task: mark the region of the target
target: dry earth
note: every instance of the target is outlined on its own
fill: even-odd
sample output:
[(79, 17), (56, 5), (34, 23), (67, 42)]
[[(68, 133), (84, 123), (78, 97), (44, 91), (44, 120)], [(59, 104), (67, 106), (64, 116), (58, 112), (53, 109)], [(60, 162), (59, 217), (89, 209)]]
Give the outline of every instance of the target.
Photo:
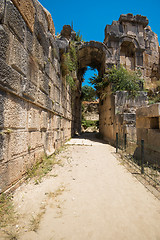
[(69, 141), (67, 147), (56, 157), (61, 160), (62, 164), (54, 166), (52, 171), (42, 180), (42, 182), (36, 185), (33, 179), (27, 184), (24, 184), (15, 191), (14, 196), (14, 204), (16, 211), (15, 223), (11, 230), (8, 225), (8, 231), (12, 232), (7, 239), (6, 234), (2, 235), (0, 239), (37, 240), (111, 240), (119, 239), (120, 240), (160, 240), (160, 201), (153, 196), (138, 180), (121, 165), (114, 155), (115, 149), (109, 145), (100, 142), (96, 139), (84, 139), (76, 138)]

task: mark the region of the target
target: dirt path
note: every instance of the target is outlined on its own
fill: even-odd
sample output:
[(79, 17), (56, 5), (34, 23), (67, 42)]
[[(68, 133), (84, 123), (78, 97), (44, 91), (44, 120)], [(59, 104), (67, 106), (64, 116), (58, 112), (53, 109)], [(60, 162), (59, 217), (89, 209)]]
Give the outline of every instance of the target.
[(63, 166), (57, 165), (40, 184), (36, 185), (32, 182), (26, 185), (22, 185), (15, 193), (14, 198), (15, 205), (18, 213), (19, 222), (16, 226), (19, 232), (18, 239), (23, 240), (113, 240), (117, 239), (122, 240), (160, 240), (160, 202), (120, 164), (113, 154), (115, 151), (114, 147), (99, 142), (95, 139), (91, 140), (79, 139), (73, 139), (69, 142), (70, 146), (56, 157), (62, 160)]

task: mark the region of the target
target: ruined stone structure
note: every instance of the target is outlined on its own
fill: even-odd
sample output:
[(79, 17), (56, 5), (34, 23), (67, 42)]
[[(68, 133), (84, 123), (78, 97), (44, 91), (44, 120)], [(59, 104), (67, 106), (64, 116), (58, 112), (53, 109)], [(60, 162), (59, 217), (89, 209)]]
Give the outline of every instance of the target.
[[(134, 16), (131, 14), (126, 15), (121, 15), (118, 21), (113, 21), (112, 25), (107, 25), (105, 29), (105, 36), (104, 43), (111, 55), (111, 58), (106, 57), (105, 64), (105, 69), (106, 69), (113, 65), (117, 65), (121, 64), (125, 66), (128, 70), (140, 70), (142, 74), (144, 81), (145, 88), (151, 89), (156, 87), (158, 82), (160, 78), (159, 49), (159, 45), (157, 35), (153, 33), (151, 29), (148, 25), (148, 20), (146, 17), (139, 15)], [(112, 95), (110, 89), (106, 89), (107, 95), (100, 104), (100, 131), (104, 138), (113, 144), (115, 143), (116, 131), (122, 136), (126, 133), (128, 134), (128, 139), (136, 142), (137, 138), (136, 133), (136, 108), (147, 105), (147, 101), (146, 94), (142, 92), (139, 97), (133, 100), (128, 99), (127, 93), (119, 93), (117, 92), (115, 96)]]
[[(50, 14), (37, 0), (1, 0), (0, 3), (0, 192), (5, 190), (22, 177), (25, 172), (29, 168), (45, 153), (48, 155), (52, 154), (55, 150), (76, 132), (80, 133), (81, 129), (80, 125), (81, 115), (81, 84), (86, 67), (90, 66), (97, 69), (102, 77), (106, 70), (115, 64), (123, 64), (128, 68), (134, 70), (140, 68), (145, 79), (147, 88), (156, 87), (156, 82), (159, 78), (159, 46), (156, 34), (147, 26), (148, 22), (147, 18), (139, 15), (134, 16), (131, 14), (121, 15), (119, 20), (114, 22), (110, 25), (106, 25), (104, 43), (91, 41), (86, 43), (81, 42), (77, 44), (78, 66), (78, 70), (73, 72), (76, 88), (73, 94), (61, 72), (61, 55), (65, 52), (67, 52), (70, 45), (70, 40), (75, 37), (75, 33), (70, 26), (64, 26), (59, 38), (55, 37), (54, 23)], [(123, 121), (130, 115), (124, 115), (124, 109), (133, 105), (126, 100), (120, 102), (121, 96), (117, 93), (116, 98), (110, 94), (100, 103), (100, 131), (103, 135), (105, 139), (109, 139), (114, 143), (115, 135), (115, 126), (119, 126), (120, 122), (116, 115), (116, 109), (121, 107), (121, 112)], [(145, 98), (139, 97), (137, 107), (147, 103)], [(121, 130), (125, 124), (121, 124)]]

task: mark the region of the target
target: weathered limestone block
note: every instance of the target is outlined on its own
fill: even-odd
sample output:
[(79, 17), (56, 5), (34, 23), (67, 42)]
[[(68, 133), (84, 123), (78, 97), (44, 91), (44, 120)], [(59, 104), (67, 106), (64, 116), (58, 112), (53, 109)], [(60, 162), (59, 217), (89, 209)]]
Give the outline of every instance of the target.
[(38, 107), (32, 106), (30, 103), (28, 113), (28, 129), (31, 130), (39, 130), (40, 128), (40, 109), (39, 111)]
[(54, 111), (57, 111), (55, 112), (60, 113), (60, 104), (55, 102), (54, 105)]
[(44, 55), (48, 57), (49, 53), (49, 41), (47, 33), (45, 32), (43, 27), (44, 27), (43, 23), (38, 20), (36, 16), (35, 21), (35, 27), (34, 32), (41, 46), (42, 46)]
[(50, 88), (49, 81), (50, 83), (48, 76), (47, 78), (47, 74), (46, 76), (41, 70), (39, 70), (38, 77), (39, 79), (40, 89), (48, 95), (49, 95), (49, 86)]
[(137, 118), (136, 121), (136, 128), (140, 128), (149, 129), (151, 128), (151, 119), (149, 118), (143, 117), (145, 118), (140, 117), (142, 118)]
[(34, 27), (35, 13), (35, 8), (34, 8), (32, 0), (12, 0), (12, 1), (14, 4), (16, 6), (23, 17), (25, 21), (29, 27), (32, 32), (34, 31)]
[(0, 85), (18, 93), (20, 91), (20, 87), (21, 75), (16, 71), (5, 63), (4, 61), (0, 59)]
[(25, 34), (25, 23), (22, 17), (22, 16), (18, 10), (13, 4), (11, 1), (7, 0), (6, 1), (6, 12), (5, 23), (6, 23), (11, 27), (14, 32), (22, 42), (24, 42)]
[(48, 23), (48, 21), (45, 10), (46, 10), (40, 3), (39, 1), (35, 0), (33, 0), (34, 8), (35, 6), (36, 16), (36, 21), (40, 22), (43, 29), (43, 31), (47, 32), (49, 28)]
[(60, 89), (56, 87), (55, 88), (55, 102), (60, 103)]
[(40, 105), (45, 107), (46, 108), (51, 109), (49, 110), (53, 110), (53, 102), (49, 97), (49, 96), (42, 92), (43, 91), (38, 90), (37, 99), (37, 101)]
[(42, 46), (40, 44), (37, 39), (35, 35), (34, 36), (33, 41), (32, 54), (34, 58), (40, 66), (42, 70), (44, 69), (45, 59)]
[(10, 133), (9, 144), (9, 155), (11, 159), (14, 156), (25, 152), (28, 151), (28, 132), (19, 131), (15, 132), (14, 131)]
[(48, 123), (47, 130), (50, 131), (52, 130), (53, 132), (53, 124), (54, 114), (50, 112), (48, 112)]
[(6, 163), (0, 163), (0, 193), (10, 187), (12, 183), (13, 183), (21, 178), (23, 173), (23, 157), (19, 157), (19, 158), (14, 159)]
[(32, 53), (33, 47), (34, 35), (26, 25), (26, 32), (25, 30), (26, 35), (25, 42), (25, 46), (26, 50), (30, 53)]
[(48, 23), (48, 28), (53, 37), (55, 37), (55, 29), (53, 21), (51, 14), (47, 11), (48, 10), (44, 8), (44, 12), (45, 12)]
[(148, 129), (142, 128), (137, 128), (137, 141), (138, 145), (141, 145), (141, 140), (143, 139), (147, 145), (148, 143)]
[(24, 77), (23, 77), (21, 81), (21, 90), (22, 96), (33, 101), (35, 101), (37, 96), (37, 86), (34, 85), (31, 81)]
[(16, 98), (15, 96), (8, 94), (7, 93), (7, 97), (5, 99), (3, 114), (3, 126), (4, 128), (13, 129), (26, 129), (27, 127), (27, 103), (23, 100), (19, 99), (21, 98)]
[(138, 118), (143, 116), (144, 117), (159, 117), (160, 115), (160, 103), (156, 103), (158, 104), (149, 105), (151, 106), (144, 107), (137, 109), (136, 113), (136, 117)]
[(55, 115), (54, 114), (53, 124), (53, 128), (54, 130), (59, 129), (60, 129), (61, 124), (61, 120), (59, 116)]
[(41, 130), (46, 130), (48, 126), (48, 113), (44, 111), (42, 111), (41, 114), (41, 122), (40, 126)]
[(7, 60), (9, 49), (9, 33), (6, 27), (2, 25), (0, 25), (0, 59), (3, 59), (5, 61)]
[(0, 24), (2, 21), (4, 16), (5, 4), (5, 0), (1, 0), (0, 5)]
[(54, 132), (47, 132), (46, 135), (45, 148), (45, 152), (47, 155), (48, 156), (52, 155), (55, 151), (54, 142)]
[(56, 75), (55, 70), (52, 64), (49, 59), (46, 61), (45, 67), (45, 71), (49, 78), (54, 82), (55, 80)]
[[(155, 129), (148, 129), (148, 144), (147, 148), (153, 149), (151, 150), (154, 151), (159, 152), (160, 155), (160, 131), (159, 131)], [(159, 155), (159, 159), (160, 161), (160, 157)]]
[(29, 151), (37, 148), (43, 145), (41, 137), (41, 132), (37, 131), (35, 132), (30, 132), (29, 135), (28, 150)]
[(39, 69), (38, 65), (34, 59), (35, 58), (33, 58), (30, 56), (28, 61), (27, 76), (28, 79), (37, 86), (38, 84), (38, 75)]
[(13, 34), (12, 37), (10, 40), (10, 50), (9, 61), (9, 65), (21, 74), (25, 76), (27, 75), (28, 61), (28, 54)]

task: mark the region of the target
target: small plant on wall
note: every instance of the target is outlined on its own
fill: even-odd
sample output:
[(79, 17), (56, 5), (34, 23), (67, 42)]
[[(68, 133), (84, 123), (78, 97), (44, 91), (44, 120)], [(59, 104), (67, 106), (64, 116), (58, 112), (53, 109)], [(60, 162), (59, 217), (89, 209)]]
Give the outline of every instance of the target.
[(63, 53), (61, 57), (61, 66), (62, 76), (67, 78), (66, 79), (67, 83), (69, 84), (72, 89), (74, 89), (75, 85), (75, 80), (74, 82), (73, 75), (74, 73), (77, 69), (77, 55), (75, 46), (73, 40), (70, 44), (70, 47), (68, 52), (67, 53)]

